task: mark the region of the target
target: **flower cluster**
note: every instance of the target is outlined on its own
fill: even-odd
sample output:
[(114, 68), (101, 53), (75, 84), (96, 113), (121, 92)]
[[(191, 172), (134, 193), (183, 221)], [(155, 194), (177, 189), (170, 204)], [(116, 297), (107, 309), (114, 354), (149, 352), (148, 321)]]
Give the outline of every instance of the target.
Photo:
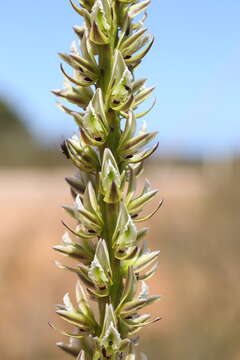
[[(136, 185), (136, 180), (143, 170), (143, 163), (157, 148), (158, 144), (146, 147), (156, 137), (156, 132), (148, 132), (144, 121), (141, 129), (137, 132), (137, 120), (147, 114), (154, 104), (149, 109), (138, 113), (138, 106), (151, 95), (154, 88), (145, 86), (146, 79), (135, 79), (134, 71), (153, 45), (153, 37), (148, 35), (144, 24), (149, 0), (78, 0), (78, 4), (70, 0), (72, 6), (77, 13), (83, 17), (84, 25), (73, 27), (79, 42), (73, 43), (69, 54), (59, 53), (60, 57), (70, 69), (61, 64), (61, 70), (65, 76), (64, 89), (52, 91), (56, 96), (72, 104), (70, 107), (59, 103), (61, 110), (72, 116), (78, 126), (79, 132), (63, 142), (62, 149), (67, 158), (72, 161), (77, 170), (76, 177), (66, 179), (70, 186), (73, 199), (73, 206), (64, 206), (65, 211), (76, 221), (74, 229), (65, 223), (66, 230), (61, 245), (54, 246), (55, 250), (75, 260), (75, 266), (64, 265), (57, 262), (58, 267), (75, 273), (78, 279), (76, 289), (76, 300), (74, 305), (67, 293), (64, 297), (62, 305), (57, 305), (57, 314), (74, 328), (69, 332), (58, 330), (69, 338), (69, 343), (56, 343), (59, 347), (79, 360), (118, 360), (122, 359), (133, 360), (137, 358), (136, 348), (137, 342), (136, 333), (145, 326), (160, 319), (138, 312), (158, 300), (160, 296), (149, 296), (146, 282), (156, 271), (159, 251), (150, 251), (143, 240), (149, 229), (145, 227), (138, 228), (136, 224), (146, 221), (156, 213), (162, 202), (151, 213), (143, 215), (141, 213), (147, 203), (156, 195), (157, 191), (151, 189), (149, 182), (145, 182), (143, 189), (139, 192)], [(98, 304), (99, 314), (92, 310), (89, 301), (94, 301)]]

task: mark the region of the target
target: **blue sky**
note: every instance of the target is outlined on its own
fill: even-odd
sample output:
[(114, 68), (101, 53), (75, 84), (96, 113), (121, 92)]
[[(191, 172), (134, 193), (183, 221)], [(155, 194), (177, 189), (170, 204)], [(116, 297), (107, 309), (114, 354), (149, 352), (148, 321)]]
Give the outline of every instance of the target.
[[(139, 77), (149, 77), (149, 85), (156, 85), (157, 104), (152, 112), (147, 117), (149, 128), (159, 130), (160, 149), (183, 152), (190, 154), (200, 153), (204, 155), (229, 154), (240, 150), (240, 104), (239, 100), (240, 90), (240, 0), (205, 0), (199, 1), (181, 0), (152, 0), (147, 25), (156, 38), (155, 45), (138, 70)], [(14, 2), (1, 1), (0, 6), (1, 19), (0, 26), (0, 94), (5, 97), (21, 112), (32, 129), (42, 140), (47, 141), (65, 137), (75, 129), (72, 119), (61, 112), (55, 105), (55, 100), (49, 89), (61, 87), (62, 79), (59, 68), (58, 51), (67, 51), (71, 42), (75, 37), (71, 27), (81, 23), (81, 18), (73, 12), (67, 0), (34, 1), (28, 0)]]

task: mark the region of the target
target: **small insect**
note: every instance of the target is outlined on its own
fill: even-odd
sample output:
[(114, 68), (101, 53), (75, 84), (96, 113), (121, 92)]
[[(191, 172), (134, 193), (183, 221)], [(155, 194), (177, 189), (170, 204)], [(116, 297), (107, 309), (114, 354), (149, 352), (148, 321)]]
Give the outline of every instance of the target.
[(63, 154), (65, 155), (67, 159), (70, 159), (69, 151), (68, 150), (65, 139), (61, 144), (60, 146)]

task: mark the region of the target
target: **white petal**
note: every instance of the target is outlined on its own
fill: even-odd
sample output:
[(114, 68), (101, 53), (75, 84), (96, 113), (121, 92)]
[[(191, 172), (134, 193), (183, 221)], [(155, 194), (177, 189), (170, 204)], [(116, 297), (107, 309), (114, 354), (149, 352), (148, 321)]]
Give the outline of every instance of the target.
[(77, 41), (75, 40), (73, 41), (72, 42), (70, 48), (70, 52), (77, 55), (79, 54), (78, 50)]
[(84, 208), (84, 207), (81, 200), (80, 195), (78, 194), (75, 199), (74, 208), (77, 210), (83, 210)]
[(144, 300), (148, 299), (148, 292), (149, 288), (147, 284), (143, 281), (142, 282), (142, 286), (141, 291), (139, 295), (139, 298)]
[(62, 243), (63, 241), (64, 245), (72, 245), (73, 242), (72, 241), (68, 233), (69, 232), (65, 232), (62, 238)]
[(72, 312), (76, 311), (75, 310), (71, 302), (69, 295), (69, 293), (66, 293), (63, 298), (63, 301), (67, 311)]
[(141, 128), (139, 132), (139, 135), (145, 134), (147, 131), (147, 123), (145, 119), (142, 124)]

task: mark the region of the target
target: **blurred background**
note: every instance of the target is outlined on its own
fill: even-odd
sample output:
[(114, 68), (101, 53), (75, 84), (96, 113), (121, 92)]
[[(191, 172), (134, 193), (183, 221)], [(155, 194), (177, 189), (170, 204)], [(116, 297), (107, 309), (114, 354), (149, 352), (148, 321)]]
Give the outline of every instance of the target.
[[(161, 210), (147, 225), (151, 226), (149, 242), (152, 249), (161, 249), (159, 272), (150, 282), (151, 293), (162, 293), (162, 301), (150, 310), (164, 317), (162, 321), (142, 332), (141, 350), (147, 353), (150, 360), (236, 360), (240, 359), (240, 300), (239, 275), (240, 150), (239, 93), (240, 87), (239, 0), (193, 2), (189, 0), (153, 0), (149, 10), (148, 25), (156, 37), (155, 46), (138, 71), (138, 77), (149, 77), (149, 85), (156, 84), (157, 105), (147, 117), (149, 129), (159, 130), (160, 151), (146, 163), (145, 176), (150, 179), (153, 187), (160, 189), (159, 196), (166, 200)], [(61, 359), (69, 358), (54, 347), (55, 341), (64, 340), (47, 326), (47, 322), (52, 321), (63, 327), (55, 318), (54, 303), (61, 303), (65, 291), (73, 291), (75, 277), (55, 268), (54, 259), (61, 259), (50, 248), (58, 243), (63, 231), (60, 221), (64, 216), (61, 205), (70, 204), (71, 198), (63, 178), (75, 172), (59, 151), (59, 143), (76, 129), (72, 121), (57, 108), (49, 89), (61, 87), (62, 79), (59, 69), (58, 51), (67, 51), (74, 36), (70, 26), (81, 23), (79, 17), (75, 15), (66, 0), (37, 1), (25, 0), (21, 2), (0, 2), (0, 45), (0, 172), (1, 228), (0, 276), (1, 286), (0, 360)]]

